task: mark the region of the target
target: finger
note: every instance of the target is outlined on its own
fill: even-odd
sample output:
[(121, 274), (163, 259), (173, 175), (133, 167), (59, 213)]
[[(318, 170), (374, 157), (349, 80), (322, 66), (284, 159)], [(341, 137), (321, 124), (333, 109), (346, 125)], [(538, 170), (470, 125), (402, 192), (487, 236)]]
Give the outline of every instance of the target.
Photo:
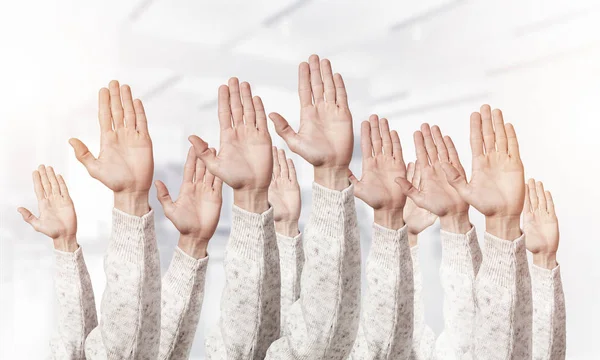
[(109, 83), (110, 102), (111, 114), (115, 130), (124, 126), (123, 117), (124, 114), (121, 99), (119, 81), (114, 80)]
[(508, 148), (508, 152), (511, 156), (520, 157), (519, 150), (519, 146), (516, 133), (514, 128), (512, 124), (509, 123), (505, 125), (505, 129), (507, 136)]
[(239, 126), (244, 123), (243, 114), (243, 108), (240, 95), (240, 91), (239, 80), (235, 77), (230, 78), (228, 83), (229, 89), (230, 105), (233, 121), (234, 126)]
[(360, 182), (351, 171), (348, 177), (348, 178), (351, 183), (354, 187), (354, 193), (356, 197), (364, 201), (364, 199), (363, 195), (365, 195), (363, 189), (364, 191), (363, 183)]
[(186, 183), (191, 183), (194, 181), (194, 177), (195, 173), (197, 157), (193, 147), (190, 147), (187, 156), (186, 161), (184, 166), (183, 177), (183, 182)]
[(194, 171), (194, 175), (195, 183), (205, 183), (206, 170), (206, 166), (204, 162), (196, 156), (195, 168)]
[(297, 137), (297, 133), (293, 130), (289, 124), (282, 116), (277, 113), (270, 113), (269, 118), (273, 121), (275, 129), (277, 133), (286, 143), (291, 150), (295, 152), (299, 141)]
[(400, 139), (398, 134), (397, 131), (393, 130), (392, 132), (391, 130), (392, 148), (392, 153), (394, 158), (402, 160), (402, 162), (404, 162), (403, 157), (403, 153)]
[(336, 90), (334, 82), (332, 69), (330, 61), (327, 59), (323, 59), (321, 62), (321, 68), (324, 86), (325, 101), (329, 103), (336, 104), (336, 93), (335, 95)]
[(218, 177), (215, 177), (215, 179), (213, 183), (213, 190), (219, 194), (222, 194), (223, 181)]
[(155, 181), (155, 185), (157, 192), (157, 198), (163, 208), (164, 214), (170, 214), (172, 209), (174, 205), (172, 199), (166, 186), (161, 180)]
[(538, 201), (537, 193), (535, 185), (535, 180), (533, 179), (529, 179), (527, 184), (529, 192), (529, 197), (532, 211), (537, 209), (539, 204)]
[(417, 162), (424, 168), (429, 166), (429, 161), (427, 151), (423, 134), (421, 131), (416, 131), (413, 136), (414, 140)]
[(411, 199), (420, 207), (424, 207), (425, 200), (424, 196), (417, 188), (413, 186), (413, 184), (406, 179), (401, 177), (396, 177), (395, 181), (400, 187), (402, 193)]
[(252, 99), (255, 111), (256, 117), (256, 126), (259, 130), (263, 130), (268, 132), (267, 121), (267, 119), (263, 103), (260, 97), (255, 95)]
[(20, 213), (23, 218), (23, 220), (29, 224), (37, 231), (39, 227), (39, 219), (34, 215), (27, 209), (22, 207), (20, 207), (16, 210)]
[(124, 115), (125, 126), (128, 128), (136, 129), (136, 116), (133, 104), (133, 99), (131, 90), (128, 85), (122, 85), (121, 88), (121, 93)]
[(482, 119), (482, 130), (485, 149), (486, 153), (490, 153), (496, 151), (495, 136), (493, 127), (491, 109), (489, 105), (485, 104), (481, 106), (480, 111)]
[(221, 85), (218, 90), (218, 114), (220, 126), (220, 130), (225, 130), (232, 127), (232, 116), (230, 104), (230, 99), (229, 88), (225, 85)]
[(289, 179), (289, 170), (287, 164), (285, 153), (283, 149), (279, 149), (278, 152), (278, 158), (281, 170), (281, 177), (285, 179)]
[(63, 175), (58, 175), (57, 177), (58, 185), (59, 183), (60, 192), (63, 197), (70, 197), (67, 185), (62, 176)]
[(38, 171), (40, 175), (41, 179), (42, 186), (46, 195), (46, 197), (48, 197), (52, 194), (53, 194), (51, 185), (44, 165), (41, 165), (38, 167)]
[[(206, 170), (204, 177), (204, 182), (205, 184), (213, 186), (216, 176), (212, 173), (210, 171)], [(214, 156), (216, 156), (216, 152), (217, 153), (215, 148), (211, 148), (209, 149)]]
[(316, 104), (323, 101), (324, 89), (323, 82), (321, 76), (320, 61), (318, 55), (311, 55), (309, 58), (310, 80), (311, 82), (312, 95), (315, 103)]
[(451, 138), (451, 137), (446, 135), (443, 139), (444, 143), (449, 155), (449, 161), (458, 169), (462, 176), (466, 176), (464, 169), (461, 163), (455, 146)]
[(91, 153), (85, 144), (78, 139), (74, 138), (69, 139), (69, 144), (73, 147), (77, 160), (81, 162), (86, 168), (88, 172), (92, 177), (96, 166), (96, 159)]
[(413, 179), (415, 172), (415, 165), (413, 162), (409, 162), (408, 166), (407, 167), (407, 172), (406, 179), (414, 185), (413, 180)]
[(422, 166), (421, 166), (419, 162), (418, 161), (415, 163), (415, 167), (414, 174), (412, 182), (413, 186), (417, 188), (418, 189), (420, 189), (421, 171)]
[(101, 131), (102, 132), (107, 132), (113, 130), (112, 123), (112, 119), (110, 107), (110, 91), (106, 88), (101, 88), (98, 95), (98, 115)]
[(375, 156), (376, 156), (382, 153), (382, 140), (380, 131), (379, 126), (379, 119), (377, 115), (370, 115), (369, 121), (371, 129), (370, 134), (371, 132), (371, 139), (373, 148), (373, 152)]
[(287, 163), (289, 171), (289, 177), (290, 181), (295, 182), (297, 182), (297, 176), (295, 167), (293, 162), (292, 159), (288, 158), (287, 161)]
[(547, 209), (548, 213), (553, 214), (555, 214), (555, 208), (553, 199), (552, 195), (550, 191), (545, 191), (545, 196), (547, 205)]
[(145, 112), (144, 106), (141, 100), (136, 98), (133, 102), (136, 120), (136, 130), (142, 133), (146, 134), (150, 133), (148, 131), (148, 127), (147, 118)]
[(479, 156), (484, 154), (483, 147), (483, 143), (482, 122), (480, 113), (475, 112), (471, 114), (470, 121), (470, 143), (473, 157)]
[(425, 147), (430, 163), (434, 164), (439, 161), (436, 146), (432, 136), (431, 130), (429, 124), (425, 123), (421, 125), (421, 131), (423, 136)]
[(250, 126), (256, 127), (256, 113), (253, 104), (252, 94), (250, 84), (247, 82), (242, 82), (241, 87), (241, 92), (243, 104), (243, 111), (245, 123)]
[(39, 171), (35, 170), (32, 174), (33, 181), (34, 185), (34, 190), (38, 201), (43, 199), (47, 197), (46, 196), (44, 189), (42, 185), (41, 175), (40, 175)]
[(298, 77), (298, 91), (301, 107), (302, 108), (312, 105), (312, 94), (310, 76), (310, 72), (309, 65), (306, 61), (299, 64)]
[[(197, 157), (201, 159), (204, 164), (211, 172), (217, 176), (219, 176), (219, 159), (212, 152), (205, 141), (197, 136), (193, 135), (188, 138), (188, 139), (192, 144)], [(201, 181), (201, 178), (196, 177), (196, 182)]]
[(384, 118), (383, 117), (380, 121), (380, 130), (383, 148), (384, 153), (389, 156), (393, 156), (393, 150), (392, 139), (390, 133), (388, 120)]
[(449, 162), (449, 152), (445, 144), (440, 128), (436, 125), (434, 125), (431, 129), (437, 152), (438, 158), (440, 161)]
[(49, 167), (46, 167), (46, 174), (48, 177), (51, 187), (52, 194), (56, 195), (60, 195), (60, 189), (54, 170), (51, 166), (47, 166)]
[(277, 147), (273, 146), (272, 148), (273, 168), (273, 177), (276, 179), (280, 177), (281, 173), (281, 168), (279, 162), (278, 151)]
[(371, 134), (371, 129), (369, 121), (363, 121), (361, 124), (361, 149), (363, 160), (373, 157), (373, 148)]
[(506, 134), (502, 111), (499, 109), (493, 109), (492, 116), (494, 125), (495, 139), (497, 151), (507, 153), (508, 149), (507, 134)]
[(446, 178), (448, 182), (459, 194), (466, 202), (471, 203), (471, 187), (467, 182), (465, 176), (461, 174), (459, 170), (456, 167), (449, 163), (441, 163), (442, 168), (445, 174)]
[(337, 73), (333, 76), (335, 86), (336, 88), (336, 101), (337, 105), (341, 107), (348, 108), (348, 101), (347, 94), (343, 78), (342, 78), (341, 74)]
[(530, 212), (533, 210), (532, 207), (531, 200), (530, 202), (529, 188), (528, 184), (525, 184), (525, 196), (524, 207), (524, 211)]
[(535, 185), (536, 187), (537, 196), (538, 200), (538, 206), (540, 210), (547, 211), (547, 207), (545, 195), (545, 192), (543, 184), (541, 181), (537, 181)]

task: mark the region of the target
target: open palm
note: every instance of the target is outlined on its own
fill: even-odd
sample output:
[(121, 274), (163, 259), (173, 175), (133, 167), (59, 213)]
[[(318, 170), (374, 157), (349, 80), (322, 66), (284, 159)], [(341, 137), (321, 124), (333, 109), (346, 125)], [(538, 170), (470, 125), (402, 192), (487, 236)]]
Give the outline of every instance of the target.
[(556, 254), (559, 244), (559, 227), (551, 192), (545, 191), (542, 182), (537, 182), (533, 179), (529, 179), (526, 189), (525, 204), (523, 212), (524, 231), (526, 236), (526, 248), (534, 254)]
[(284, 150), (273, 147), (273, 174), (270, 186), (269, 185), (268, 196), (269, 202), (273, 207), (275, 222), (296, 222), (299, 220), (301, 208), (301, 200), (300, 187), (298, 183), (295, 167), (292, 160), (287, 158)]

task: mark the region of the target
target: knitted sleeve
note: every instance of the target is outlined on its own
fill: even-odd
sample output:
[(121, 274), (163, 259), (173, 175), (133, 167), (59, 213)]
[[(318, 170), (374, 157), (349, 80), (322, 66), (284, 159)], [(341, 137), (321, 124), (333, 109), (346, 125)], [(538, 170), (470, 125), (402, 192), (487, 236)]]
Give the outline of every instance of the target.
[(300, 279), (304, 262), (304, 254), (302, 240), (302, 233), (292, 238), (277, 233), (277, 242), (279, 254), (281, 279), (281, 298), (280, 313), (281, 317), (280, 336), (284, 336), (289, 335), (286, 331), (285, 323), (292, 304), (298, 300), (300, 296)]
[(533, 360), (561, 360), (565, 359), (566, 347), (566, 325), (565, 302), (560, 273), (560, 266), (550, 270), (533, 265), (531, 269), (532, 280), (533, 308)]
[(424, 302), (422, 294), (423, 282), (418, 251), (418, 245), (411, 247), (411, 256), (413, 269), (414, 287), (414, 316), (413, 339), (411, 349), (410, 360), (428, 360), (432, 359), (434, 349), (435, 335), (432, 329), (425, 323), (425, 315)]
[(334, 191), (313, 183), (313, 195), (311, 216), (305, 231), (305, 263), (301, 277), (301, 298), (292, 305), (287, 315), (286, 330), (287, 335), (273, 343), (267, 353), (267, 359), (328, 359), (346, 359), (351, 351), (357, 332), (359, 320), (360, 285), (360, 246), (353, 190), (352, 186), (342, 191)]
[(234, 205), (233, 211), (231, 235), (227, 245), (224, 263), (226, 280), (221, 299), (221, 313), (218, 327), (206, 340), (207, 359), (263, 359), (270, 344), (279, 337), (280, 281), (278, 252), (273, 219), (273, 209), (271, 208), (262, 214), (250, 213)]
[(397, 231), (388, 229), (374, 223), (372, 245), (366, 265), (367, 293), (363, 301), (361, 321), (357, 338), (350, 359), (355, 360), (378, 359), (384, 360), (391, 359), (410, 359), (413, 333), (413, 299), (414, 295), (413, 280), (413, 270), (406, 226)]
[(85, 360), (84, 347), (85, 339), (93, 328), (97, 327), (97, 319), (93, 289), (90, 278), (84, 259), (81, 246), (74, 253), (55, 250), (55, 287), (58, 304), (58, 328), (50, 344), (52, 359)]
[(159, 347), (161, 306), (160, 301), (161, 285), (159, 261), (154, 226), (154, 214), (152, 210), (142, 217), (133, 216), (113, 208), (112, 234), (109, 243), (104, 266), (107, 281), (101, 304), (101, 314), (99, 326), (92, 331), (86, 340), (85, 349), (87, 359), (147, 359), (156, 358)]

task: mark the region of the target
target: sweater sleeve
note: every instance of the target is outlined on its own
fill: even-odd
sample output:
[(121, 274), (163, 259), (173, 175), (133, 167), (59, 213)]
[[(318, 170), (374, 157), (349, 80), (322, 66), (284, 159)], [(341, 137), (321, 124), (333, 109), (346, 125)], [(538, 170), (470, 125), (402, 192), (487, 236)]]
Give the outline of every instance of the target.
[(93, 289), (90, 278), (84, 259), (81, 246), (74, 253), (55, 250), (55, 287), (58, 303), (58, 328), (50, 344), (53, 359), (59, 359), (80, 360), (85, 359), (84, 348), (85, 339), (93, 328), (97, 327), (97, 319)]
[(436, 344), (436, 359), (464, 359), (470, 355), (470, 349), (472, 342), (473, 328), (475, 321), (475, 280), (482, 260), (482, 256), (474, 226), (465, 234), (456, 234), (441, 230), (442, 252), (442, 258), (440, 272), (440, 276), (444, 293), (443, 309), (444, 315), (444, 329), (438, 338)]
[(525, 246), (525, 234), (513, 241), (509, 241), (498, 238), (485, 232), (484, 259), (476, 280), (475, 292), (476, 296), (476, 310), (475, 325), (473, 337), (473, 358), (482, 360), (509, 359), (531, 359), (532, 335), (532, 313), (531, 280), (527, 260)]
[(533, 308), (533, 360), (561, 360), (565, 359), (566, 347), (566, 325), (565, 302), (560, 273), (560, 267), (558, 266), (552, 270), (546, 269), (533, 265), (531, 269), (532, 280)]
[(99, 326), (92, 331), (86, 340), (86, 358), (91, 359), (147, 359), (156, 358), (159, 347), (161, 306), (160, 302), (161, 286), (159, 259), (155, 235), (153, 210), (141, 217), (133, 216), (113, 208), (113, 217), (112, 232), (105, 258), (104, 267), (107, 281), (101, 304), (101, 314)]
[(293, 304), (287, 316), (286, 331), (289, 335), (282, 337), (272, 344), (267, 354), (267, 359), (346, 359), (349, 355), (356, 337), (359, 322), (360, 282), (360, 246), (353, 189), (352, 185), (342, 191), (336, 191), (325, 188), (315, 183), (313, 187), (313, 195), (311, 216), (305, 232), (305, 263), (301, 277), (301, 290), (300, 299)]
[(279, 262), (277, 245), (273, 219), (273, 209), (271, 208), (262, 214), (250, 213), (234, 205), (233, 211), (231, 235), (227, 245), (224, 263), (226, 281), (221, 300), (221, 313), (218, 327), (206, 340), (207, 359), (263, 359), (270, 344), (279, 337), (280, 285)]
[(188, 359), (200, 316), (203, 301), (206, 270), (208, 262), (208, 256), (200, 259), (194, 259), (177, 247), (175, 251), (169, 268), (163, 277), (162, 290), (161, 324), (159, 360), (176, 359)]
[(418, 251), (418, 245), (411, 247), (411, 256), (413, 269), (414, 287), (414, 321), (412, 346), (410, 360), (431, 360), (433, 355), (435, 338), (435, 335), (433, 331), (425, 322), (425, 313), (423, 296), (422, 294), (423, 282)]
[(280, 336), (284, 336), (289, 335), (286, 331), (285, 323), (292, 304), (298, 300), (300, 296), (300, 279), (304, 262), (304, 253), (302, 245), (302, 235), (301, 233), (294, 237), (288, 237), (277, 233), (277, 242), (279, 254), (281, 279), (281, 300), (280, 313), (281, 317)]
[(372, 245), (366, 265), (367, 293), (363, 303), (359, 332), (350, 359), (355, 360), (380, 359), (384, 360), (391, 359), (406, 360), (410, 358), (413, 333), (413, 299), (414, 295), (413, 278), (413, 270), (406, 226), (397, 231), (384, 228), (374, 223)]

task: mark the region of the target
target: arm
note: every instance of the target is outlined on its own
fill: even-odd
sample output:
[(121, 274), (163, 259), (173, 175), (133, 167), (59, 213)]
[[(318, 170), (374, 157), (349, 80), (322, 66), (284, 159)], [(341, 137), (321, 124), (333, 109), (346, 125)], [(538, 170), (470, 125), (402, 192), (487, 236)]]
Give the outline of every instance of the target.
[(271, 140), (267, 127), (265, 110), (259, 96), (253, 98), (249, 83), (239, 84), (237, 78), (231, 78), (228, 86), (223, 85), (219, 89), (220, 150), (218, 154), (210, 150), (207, 143), (195, 135), (190, 137), (196, 154), (206, 165), (208, 170), (234, 189), (234, 204), (230, 239), (227, 244), (225, 258), (225, 272), (226, 282), (221, 301), (221, 315), (218, 329), (206, 340), (208, 358), (248, 359), (264, 358), (267, 348), (279, 335), (280, 318), (279, 313), (280, 289), (279, 263), (273, 219), (273, 211), (268, 202), (267, 194), (273, 171)]
[(157, 195), (167, 217), (174, 225), (180, 233), (180, 239), (169, 268), (163, 279), (162, 289), (161, 328), (159, 359), (188, 359), (201, 313), (208, 256), (206, 250), (218, 224), (222, 202), (222, 181), (209, 172), (202, 161), (196, 157), (194, 150), (190, 148), (184, 168), (183, 179), (178, 199), (173, 202), (166, 186), (160, 181), (156, 181)]
[(442, 163), (443, 169), (449, 182), (465, 201), (485, 215), (486, 221), (485, 248), (483, 261), (476, 280), (475, 290), (476, 315), (472, 349), (474, 358), (483, 359), (531, 359), (531, 323), (532, 319), (530, 275), (528, 269), (523, 235), (521, 231), (519, 218), (523, 208), (525, 194), (524, 169), (520, 158), (515, 130), (511, 124), (505, 124), (500, 110), (494, 110), (493, 116), (489, 105), (483, 105), (480, 113), (472, 113), (471, 118), (471, 145), (473, 156), (473, 167), (471, 181), (467, 182), (464, 174), (453, 163)]
[(99, 95), (99, 120), (101, 132), (101, 148), (99, 157), (95, 158), (84, 144), (79, 139), (69, 139), (78, 160), (84, 165), (91, 176), (97, 179), (114, 192), (114, 202), (112, 232), (105, 259), (105, 270), (107, 281), (101, 305), (100, 325), (91, 332), (86, 341), (86, 357), (98, 356), (112, 358), (154, 358), (158, 352), (158, 339), (160, 335), (160, 295), (161, 287), (159, 261), (154, 226), (154, 216), (148, 204), (148, 193), (152, 182), (153, 166), (152, 143), (148, 132), (146, 116), (140, 100), (133, 100), (131, 90), (126, 84), (120, 87), (118, 81), (111, 81), (108, 88), (101, 88)]
[(270, 114), (277, 132), (286, 142), (291, 150), (301, 156), (314, 166), (315, 182), (313, 186), (312, 212), (304, 235), (305, 263), (302, 273), (300, 299), (291, 306), (286, 325), (289, 335), (279, 339), (269, 349), (267, 359), (309, 358), (314, 359), (345, 359), (349, 355), (358, 329), (360, 290), (360, 247), (353, 190), (348, 181), (349, 165), (353, 148), (352, 118), (348, 107), (343, 80), (339, 74), (332, 75), (330, 62), (324, 59), (320, 64), (318, 56), (314, 55), (309, 58), (310, 65), (302, 62), (299, 69), (299, 91), (301, 106), (301, 125), (297, 134), (279, 114)]
[(526, 188), (525, 205), (523, 213), (524, 231), (527, 238), (527, 249), (533, 253), (533, 265), (531, 269), (533, 302), (533, 360), (560, 360), (565, 359), (566, 347), (566, 325), (565, 302), (560, 273), (560, 268), (556, 261), (556, 254), (559, 244), (559, 229), (554, 204), (551, 193), (544, 190), (543, 184), (530, 179)]
[(24, 220), (30, 224), (35, 230), (52, 238), (54, 243), (55, 264), (56, 268), (55, 289), (58, 300), (58, 329), (51, 343), (51, 351), (53, 359), (62, 359), (81, 360), (85, 359), (84, 350), (84, 343), (85, 339), (92, 329), (97, 326), (97, 318), (93, 290), (84, 259), (82, 249), (78, 246), (76, 238), (77, 223), (75, 210), (66, 185), (61, 175), (56, 176), (52, 167), (45, 167), (41, 165), (33, 174), (34, 187), (38, 201), (40, 217), (38, 218), (25, 208), (18, 209)]
[(403, 209), (407, 196), (396, 190), (395, 177), (406, 177), (406, 166), (403, 159), (400, 141), (397, 132), (390, 132), (387, 120), (372, 115), (369, 121), (362, 122), (361, 131), (361, 144), (363, 159), (363, 173), (360, 182), (353, 176), (349, 177), (354, 184), (356, 195), (374, 209), (374, 220), (373, 238), (366, 269), (367, 293), (363, 303), (361, 324), (351, 359), (409, 359), (413, 333), (413, 311), (414, 289), (410, 248), (408, 242), (408, 232), (403, 219)]

